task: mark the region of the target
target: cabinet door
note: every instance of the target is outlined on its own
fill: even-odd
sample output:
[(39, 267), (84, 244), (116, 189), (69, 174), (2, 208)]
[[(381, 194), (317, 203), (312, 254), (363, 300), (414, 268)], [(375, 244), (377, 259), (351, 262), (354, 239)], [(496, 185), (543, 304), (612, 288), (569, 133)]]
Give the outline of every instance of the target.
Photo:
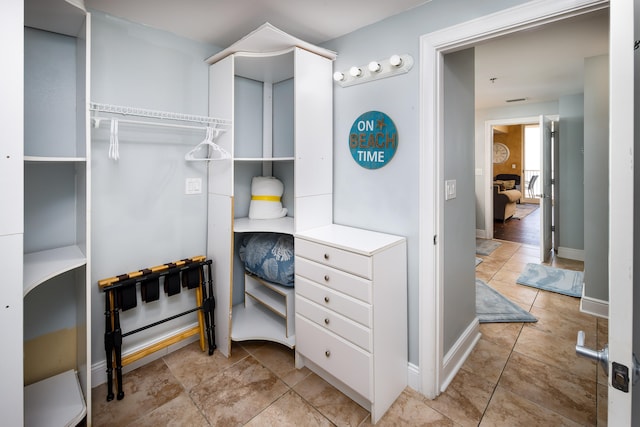
[(333, 84), (332, 77), (332, 64), (331, 60), (298, 48), (295, 52), (295, 73), (294, 84), (295, 112), (296, 170), (295, 174), (296, 196), (301, 197), (332, 194), (332, 157), (333, 137), (332, 114)]

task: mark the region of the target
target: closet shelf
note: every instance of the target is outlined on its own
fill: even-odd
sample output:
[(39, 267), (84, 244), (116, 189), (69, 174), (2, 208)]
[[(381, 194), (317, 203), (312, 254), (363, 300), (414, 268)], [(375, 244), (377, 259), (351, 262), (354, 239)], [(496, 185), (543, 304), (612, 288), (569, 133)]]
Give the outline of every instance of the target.
[(92, 111), (132, 116), (143, 117), (162, 120), (171, 120), (185, 122), (191, 122), (214, 125), (218, 127), (230, 127), (232, 124), (232, 120), (203, 116), (171, 112), (144, 109), (136, 107), (113, 105), (90, 102), (90, 110)]
[(294, 235), (294, 221), (293, 217), (287, 217), (289, 216), (275, 219), (261, 219), (239, 218), (234, 218), (234, 232), (240, 233), (257, 232), (274, 232)]
[(245, 157), (234, 157), (233, 161), (242, 162), (263, 162), (268, 161), (266, 162), (289, 161), (294, 161), (296, 157), (265, 157), (261, 158)]
[(48, 250), (24, 254), (23, 296), (26, 296), (29, 292), (42, 283), (58, 275), (86, 264), (86, 256), (78, 246), (72, 245)]
[(233, 341), (258, 340), (265, 340), (278, 342), (291, 348), (295, 347), (295, 335), (286, 336), (282, 318), (267, 308), (259, 304), (246, 307), (242, 304), (232, 306), (232, 332), (231, 337)]
[(58, 163), (86, 162), (86, 157), (58, 157), (36, 156), (24, 156), (24, 162), (46, 162), (53, 163), (60, 162)]
[(25, 426), (74, 426), (81, 422), (86, 414), (86, 406), (75, 370), (70, 370), (24, 387), (24, 400)]

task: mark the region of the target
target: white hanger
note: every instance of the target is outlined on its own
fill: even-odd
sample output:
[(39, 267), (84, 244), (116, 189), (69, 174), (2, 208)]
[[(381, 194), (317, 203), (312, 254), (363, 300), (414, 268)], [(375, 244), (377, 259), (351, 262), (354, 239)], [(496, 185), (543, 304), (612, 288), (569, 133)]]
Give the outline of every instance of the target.
[[(218, 137), (222, 130), (209, 127), (207, 126), (205, 139), (185, 155), (185, 160), (192, 161), (204, 161), (228, 159), (232, 156), (225, 150), (213, 141)], [(208, 157), (200, 158), (194, 157), (194, 154), (201, 150), (203, 147), (207, 147), (211, 148)]]

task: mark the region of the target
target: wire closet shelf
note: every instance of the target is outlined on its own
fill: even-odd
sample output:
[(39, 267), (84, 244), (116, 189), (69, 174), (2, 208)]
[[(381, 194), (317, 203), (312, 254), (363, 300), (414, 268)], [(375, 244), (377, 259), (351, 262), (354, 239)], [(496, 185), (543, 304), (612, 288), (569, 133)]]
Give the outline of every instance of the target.
[(106, 113), (117, 114), (128, 116), (133, 116), (149, 118), (160, 120), (171, 120), (176, 121), (198, 123), (220, 128), (227, 128), (232, 125), (232, 121), (227, 119), (223, 119), (206, 116), (179, 113), (145, 109), (135, 107), (106, 104), (91, 102), (90, 107), (91, 111)]

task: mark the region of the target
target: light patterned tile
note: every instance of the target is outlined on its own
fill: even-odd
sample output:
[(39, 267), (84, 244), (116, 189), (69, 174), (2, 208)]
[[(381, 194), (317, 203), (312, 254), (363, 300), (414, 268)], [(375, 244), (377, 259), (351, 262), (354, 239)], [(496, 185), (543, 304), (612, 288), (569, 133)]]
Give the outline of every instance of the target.
[(574, 340), (567, 340), (554, 334), (543, 332), (534, 328), (524, 326), (522, 331), (515, 346), (514, 351), (536, 360), (564, 371), (594, 382), (596, 381), (596, 363), (589, 359), (576, 355), (575, 348), (576, 344)]
[(298, 394), (332, 422), (337, 425), (344, 426), (357, 426), (369, 416), (369, 412), (360, 406), (334, 387), (315, 374), (311, 374), (294, 387), (294, 391)]
[(608, 385), (598, 383), (597, 388), (597, 427), (606, 427), (608, 424)]
[(292, 387), (311, 373), (309, 369), (305, 367), (301, 369), (295, 369), (295, 351), (278, 343), (264, 343), (266, 344), (253, 350), (253, 357), (273, 372), (288, 385)]
[(200, 411), (185, 392), (146, 415), (137, 419), (131, 424), (137, 427), (154, 427), (164, 425), (164, 426), (189, 427), (208, 427), (209, 424)]
[[(128, 373), (123, 376), (123, 390), (126, 396), (121, 400), (106, 401), (106, 384), (94, 388), (92, 395), (92, 420), (94, 426), (102, 426), (125, 425), (145, 414), (149, 413), (177, 397), (184, 390), (179, 382), (175, 379), (162, 359), (157, 360)], [(114, 393), (116, 391), (114, 380)]]
[(499, 386), (494, 393), (480, 425), (480, 427), (519, 427), (542, 426), (567, 427), (577, 427), (581, 425), (565, 417), (546, 408), (510, 392)]
[(520, 305), (524, 309), (528, 311), (530, 310), (534, 302), (539, 290), (528, 287), (517, 285), (512, 282), (506, 282), (495, 278), (488, 283), (488, 284), (504, 296)]
[(586, 345), (593, 348), (597, 346), (596, 340), (597, 320), (595, 317), (584, 313), (571, 313), (555, 310), (548, 310), (537, 307), (532, 307), (531, 312), (538, 320), (538, 322), (525, 325), (532, 328), (551, 334), (564, 339), (575, 345), (578, 331), (583, 330), (586, 336)]
[(490, 341), (483, 337), (479, 341), (461, 368), (471, 373), (479, 376), (491, 383), (496, 384), (506, 364), (512, 349), (501, 346)]
[(193, 343), (167, 355), (163, 359), (175, 377), (180, 381), (184, 388), (188, 391), (202, 382), (218, 374), (244, 358), (248, 357), (248, 353), (241, 348), (234, 348), (230, 357), (227, 358), (218, 351), (209, 356), (207, 352), (202, 352), (197, 341)]
[(192, 389), (190, 395), (196, 404), (203, 412), (211, 425), (240, 425), (247, 422), (288, 391), (288, 387), (274, 374), (252, 358), (248, 357)]
[(499, 385), (509, 391), (583, 425), (596, 425), (596, 380), (587, 380), (563, 369), (540, 362), (530, 357), (522, 355), (517, 352), (513, 352), (502, 375)]
[(334, 426), (330, 421), (293, 391), (289, 391), (274, 403), (253, 418), (245, 425), (258, 427), (267, 426), (292, 427), (304, 426), (307, 427), (329, 427)]
[(484, 323), (479, 325), (479, 328), (483, 338), (495, 344), (497, 344), (509, 350), (513, 349), (513, 347), (523, 327), (523, 323)]
[[(425, 402), (425, 398), (417, 392), (409, 388), (406, 388), (381, 419), (375, 425), (379, 427), (425, 426), (436, 427), (454, 427), (455, 423), (444, 415), (429, 407)], [(368, 417), (359, 427), (368, 427), (373, 426)]]
[(475, 374), (461, 369), (456, 375), (445, 391), (435, 399), (430, 401), (426, 401), (427, 405), (451, 419), (456, 423), (465, 426), (477, 426), (488, 404), (495, 385), (495, 384), (484, 379)]

